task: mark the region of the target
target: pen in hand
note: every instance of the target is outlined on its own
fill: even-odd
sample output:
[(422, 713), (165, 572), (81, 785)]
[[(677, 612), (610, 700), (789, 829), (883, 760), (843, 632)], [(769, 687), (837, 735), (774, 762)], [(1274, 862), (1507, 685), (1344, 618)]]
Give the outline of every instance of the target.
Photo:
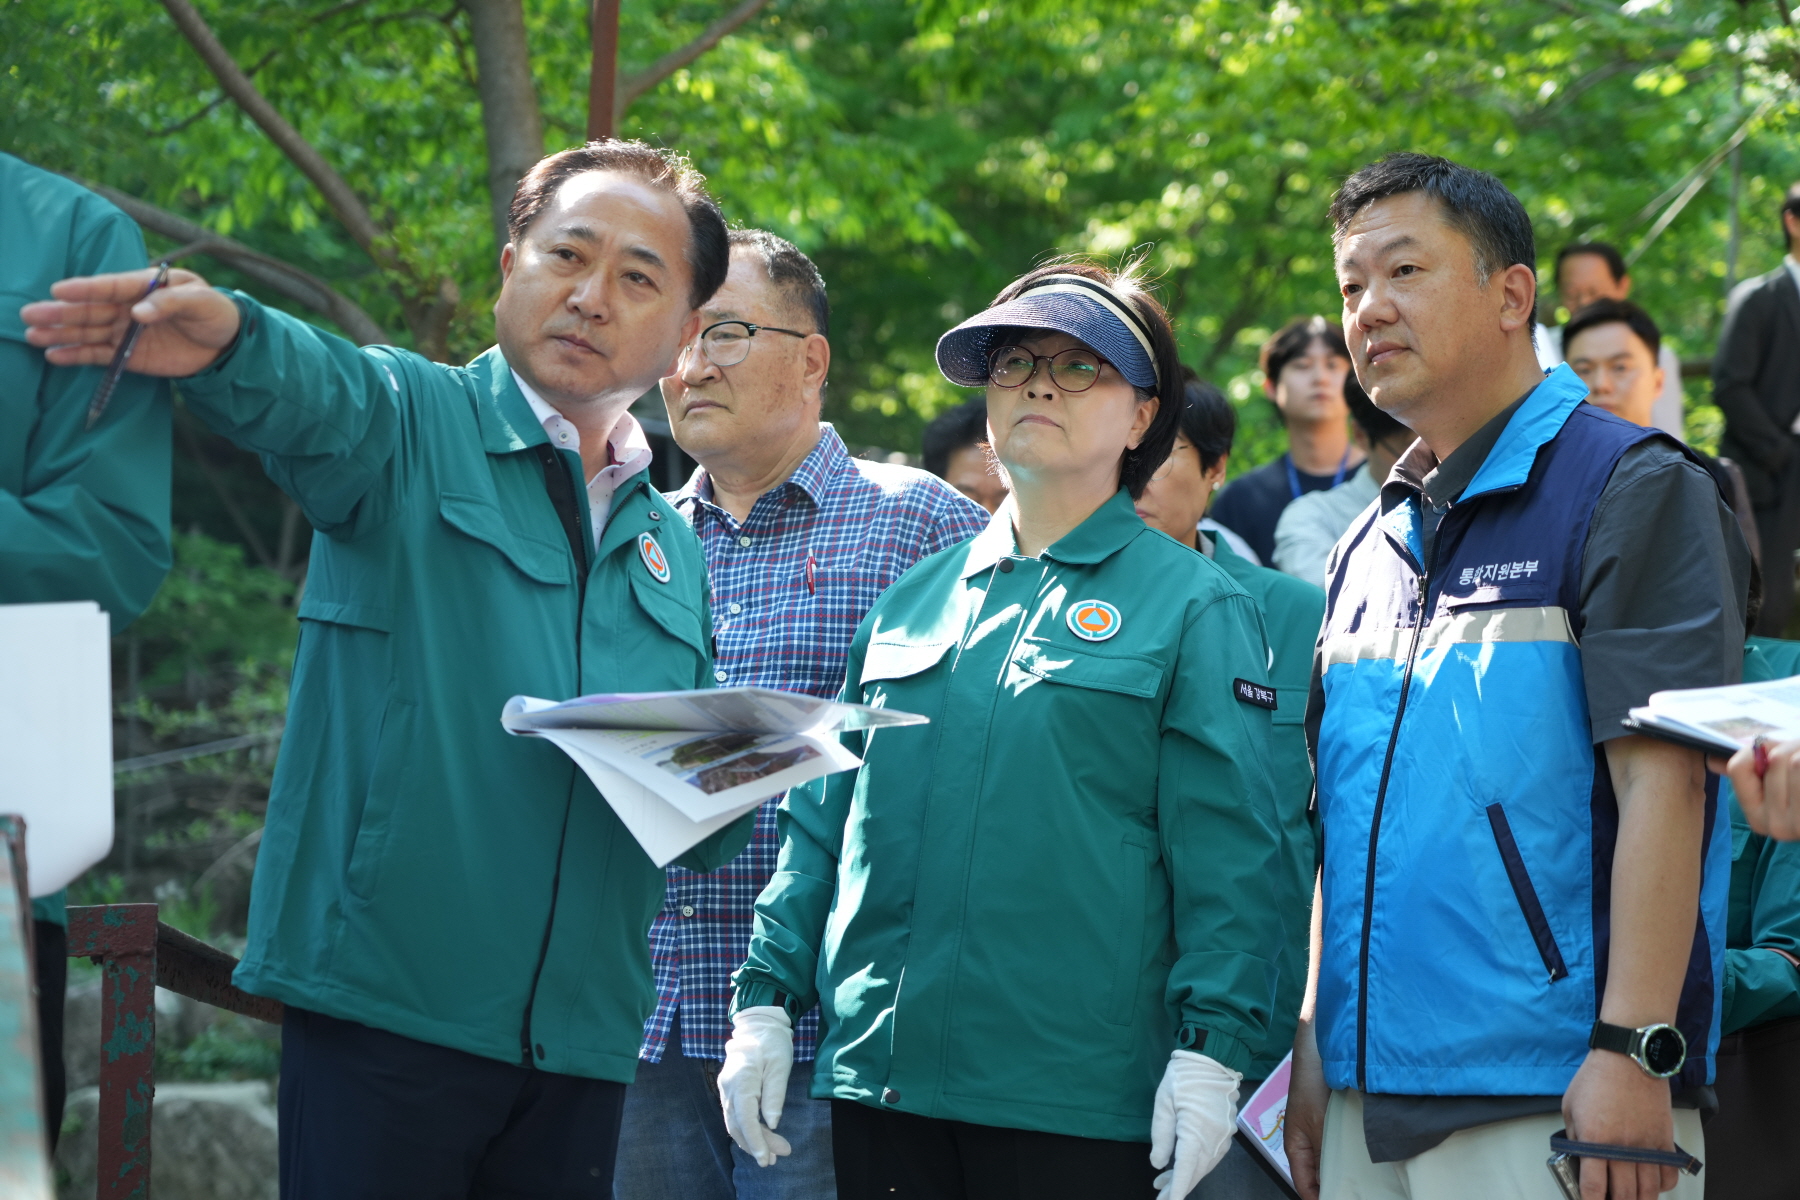
[[(109, 365), (108, 369), (89, 404), (85, 424), (86, 430), (92, 430), (101, 418), (114, 391), (127, 366), (143, 327), (136, 319), (130, 319), (125, 334)], [(170, 268), (169, 260), (158, 263), (158, 271), (143, 296), (147, 297), (166, 283)]]

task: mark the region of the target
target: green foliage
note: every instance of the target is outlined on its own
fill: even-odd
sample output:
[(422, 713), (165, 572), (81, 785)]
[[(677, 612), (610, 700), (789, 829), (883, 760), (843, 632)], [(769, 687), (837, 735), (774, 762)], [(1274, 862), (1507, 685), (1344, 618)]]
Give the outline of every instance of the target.
[[(934, 374), (935, 337), (1048, 253), (1150, 251), (1191, 362), (1226, 387), (1244, 416), (1238, 467), (1265, 459), (1281, 442), (1253, 371), (1259, 336), (1294, 314), (1337, 311), (1325, 207), (1340, 178), (1390, 149), (1426, 149), (1495, 171), (1523, 198), (1538, 227), (1542, 278), (1562, 242), (1596, 236), (1635, 246), (1656, 212), (1643, 210), (1726, 138), (1766, 95), (1780, 98), (1742, 149), (1740, 278), (1776, 261), (1776, 198), (1800, 168), (1792, 136), (1797, 37), (1772, 7), (1675, 0), (1624, 5), (1542, 0), (1501, 7), (1469, 0), (1271, 6), (1239, 0), (1042, 2), (777, 0), (746, 26), (637, 100), (621, 131), (685, 149), (708, 175), (734, 221), (790, 235), (818, 259), (833, 289), (835, 359), (829, 410), (853, 443), (913, 447), (922, 421), (961, 395)], [(152, 199), (326, 277), (402, 337), (394, 286), (341, 232), (311, 186), (219, 90), (155, 0), (11, 0), (0, 45), (0, 146)], [(400, 0), (270, 0), (234, 5), (203, 6), (220, 38), (268, 96), (390, 225), (395, 250), (424, 277), (450, 276), (462, 290), (450, 348), (458, 356), (487, 346), (497, 273), (486, 213), (484, 151), (467, 20), (453, 4), (428, 12)], [(1720, 170), (1635, 268), (1637, 291), (1683, 356), (1705, 358), (1716, 334), (1728, 268), (1730, 168)], [(552, 149), (582, 137), (588, 68), (585, 0), (544, 0), (526, 5), (536, 82)], [(689, 41), (725, 8), (718, 0), (634, 0), (623, 7), (622, 76)]]
[(159, 1082), (213, 1082), (275, 1078), (280, 1071), (280, 1042), (255, 1029), (253, 1021), (230, 1013), (219, 1013), (213, 1022), (196, 1037), (184, 1045), (159, 1039), (156, 1051), (155, 1075)]

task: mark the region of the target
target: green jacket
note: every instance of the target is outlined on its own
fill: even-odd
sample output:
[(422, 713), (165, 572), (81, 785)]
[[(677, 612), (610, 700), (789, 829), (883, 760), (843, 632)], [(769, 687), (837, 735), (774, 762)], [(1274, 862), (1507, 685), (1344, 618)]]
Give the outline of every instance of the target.
[[(104, 367), (62, 368), (47, 365), (42, 351), (27, 344), (19, 311), (26, 303), (50, 299), (50, 285), (61, 278), (144, 268), (147, 258), (138, 226), (110, 202), (69, 181), (0, 152), (0, 430), (0, 599), (0, 604), (93, 600), (109, 613), (114, 634), (128, 626), (151, 602), (170, 564), (171, 425), (167, 383), (128, 373), (119, 383), (101, 422), (91, 433), (84, 428), (88, 404), (104, 373)], [(33, 905), (38, 918), (64, 923), (60, 892)]]
[(1263, 616), (1270, 652), (1269, 679), (1280, 701), (1271, 716), (1270, 771), (1275, 786), (1276, 810), (1284, 837), (1283, 878), (1290, 891), (1281, 908), (1287, 916), (1287, 936), (1279, 960), (1279, 980), (1268, 1040), (1246, 1073), (1248, 1080), (1266, 1079), (1291, 1049), (1308, 971), (1310, 920), (1317, 861), (1316, 825), (1311, 810), (1313, 775), (1305, 738), (1304, 716), (1310, 687), (1312, 659), (1325, 613), (1324, 590), (1280, 571), (1254, 565), (1233, 552), (1222, 538), (1214, 538), (1211, 557), (1252, 596)]
[[(796, 1017), (818, 1000), (824, 1019), (812, 1092), (936, 1118), (1113, 1140), (1147, 1141), (1153, 1096), (1172, 1050), (1183, 1044), (1240, 1071), (1248, 1068), (1267, 1035), (1283, 932), (1277, 885), (1281, 841), (1268, 774), (1269, 710), (1239, 697), (1265, 690), (1267, 650), (1252, 599), (1208, 560), (1144, 525), (1123, 491), (1038, 558), (1018, 557), (1005, 508), (979, 537), (917, 563), (878, 600), (853, 639), (845, 698), (927, 715), (932, 724), (845, 735), (866, 765), (790, 793), (779, 811), (783, 842), (777, 871), (759, 899), (747, 962), (736, 978), (737, 1007), (783, 1002)], [(1111, 637), (1091, 641), (1073, 631), (1077, 613)]]
[[(315, 529), (288, 714), (253, 885), (247, 950), (235, 978), (245, 990), (438, 1045), (565, 1074), (630, 1082), (653, 992), (646, 932), (663, 896), (664, 879), (582, 772), (550, 742), (505, 734), (500, 709), (514, 693), (561, 699), (588, 693), (711, 687), (708, 597), (702, 552), (692, 532), (639, 473), (620, 486), (596, 554), (578, 455), (552, 449), (497, 349), (458, 369), (389, 347), (363, 349), (239, 296), (245, 326), (226, 357), (180, 385), (188, 406), (220, 433), (261, 454), (268, 474), (297, 501)], [(705, 841), (682, 862), (704, 871), (731, 859), (749, 838), (750, 816)], [(656, 538), (669, 565), (662, 583), (638, 549), (640, 535)], [(549, 490), (553, 485), (578, 529), (567, 535)], [(585, 579), (576, 570), (575, 544), (591, 552)]]
[[(1728, 780), (1720, 780), (1721, 792), (1729, 797), (1732, 826), (1732, 853), (1721, 1032), (1727, 1034), (1777, 1019), (1800, 1015), (1800, 969), (1775, 949), (1800, 957), (1800, 842), (1777, 842), (1751, 831)], [(1754, 636), (1746, 645), (1743, 681), (1751, 682), (1800, 676), (1800, 643)]]

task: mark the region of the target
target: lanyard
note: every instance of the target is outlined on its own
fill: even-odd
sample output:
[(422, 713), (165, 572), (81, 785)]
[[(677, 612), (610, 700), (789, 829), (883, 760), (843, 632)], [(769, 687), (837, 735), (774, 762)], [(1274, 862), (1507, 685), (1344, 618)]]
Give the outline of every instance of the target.
[[(1290, 492), (1290, 500), (1297, 500), (1302, 494), (1300, 479), (1290, 454), (1283, 456)], [(1332, 479), (1331, 488), (1341, 484), (1345, 478), (1351, 450), (1347, 447)]]

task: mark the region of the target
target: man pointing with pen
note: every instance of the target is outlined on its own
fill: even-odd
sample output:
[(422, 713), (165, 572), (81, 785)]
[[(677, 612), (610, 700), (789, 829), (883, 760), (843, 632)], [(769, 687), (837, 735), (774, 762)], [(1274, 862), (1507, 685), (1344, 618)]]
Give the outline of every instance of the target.
[[(460, 368), (387, 347), (361, 349), (182, 270), (141, 303), (150, 271), (67, 280), (22, 313), (30, 338), (56, 364), (106, 363), (131, 317), (144, 325), (130, 369), (179, 379), (186, 404), (217, 430), (255, 452), (316, 528), (283, 754), (274, 780), (239, 986), (287, 1003), (280, 1091), (282, 1194), (287, 1198), (609, 1196), (622, 1103), (653, 996), (645, 933), (663, 895), (663, 878), (580, 771), (550, 744), (506, 736), (497, 719), (507, 697), (707, 687), (713, 678), (705, 568), (693, 532), (646, 483), (649, 449), (627, 406), (670, 370), (727, 270), (726, 228), (700, 177), (677, 156), (635, 143), (604, 140), (542, 159), (523, 180), (512, 204), (493, 349)], [(747, 817), (680, 860), (703, 871), (732, 858), (750, 834)]]

